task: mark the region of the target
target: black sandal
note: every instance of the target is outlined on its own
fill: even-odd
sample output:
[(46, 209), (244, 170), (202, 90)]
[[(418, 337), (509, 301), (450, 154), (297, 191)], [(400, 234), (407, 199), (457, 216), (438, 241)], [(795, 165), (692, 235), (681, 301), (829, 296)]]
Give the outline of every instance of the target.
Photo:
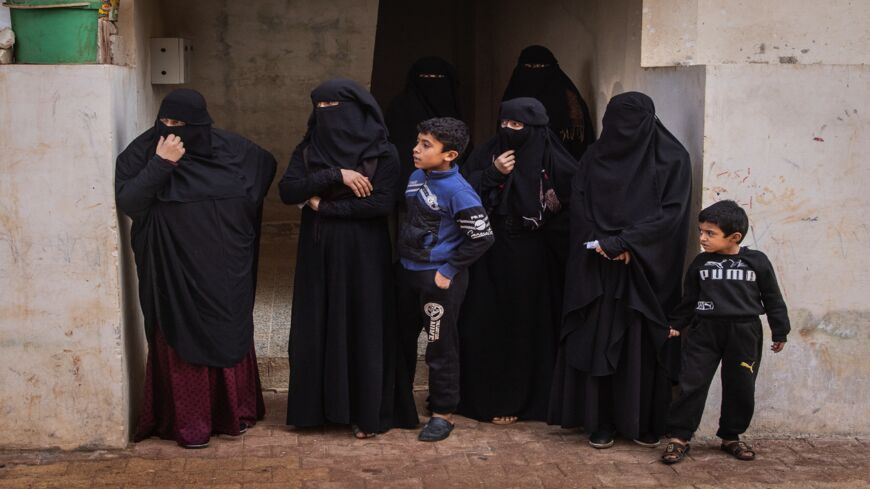
[(669, 465), (677, 463), (683, 460), (688, 452), (690, 451), (690, 445), (687, 441), (685, 444), (671, 441), (666, 446), (665, 452), (662, 454), (661, 458), (662, 462)]
[(735, 440), (737, 441), (723, 442), (720, 447), (720, 450), (730, 454), (735, 458), (742, 461), (750, 461), (755, 459), (756, 454), (750, 446), (743, 441), (739, 440)]

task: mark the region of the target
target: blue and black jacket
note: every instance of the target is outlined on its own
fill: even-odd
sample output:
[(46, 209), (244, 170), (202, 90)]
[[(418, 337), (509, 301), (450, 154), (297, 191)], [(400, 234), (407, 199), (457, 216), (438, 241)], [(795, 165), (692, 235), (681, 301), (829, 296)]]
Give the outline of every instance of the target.
[(459, 173), (458, 167), (454, 166), (450, 170), (425, 172), (418, 169), (411, 174), (405, 193), (407, 213), (400, 229), (398, 240), (398, 249), (402, 265), (410, 271), (437, 270), (450, 280), (460, 271), (468, 267), (481, 256), (495, 241), (488, 217), (478, 195)]

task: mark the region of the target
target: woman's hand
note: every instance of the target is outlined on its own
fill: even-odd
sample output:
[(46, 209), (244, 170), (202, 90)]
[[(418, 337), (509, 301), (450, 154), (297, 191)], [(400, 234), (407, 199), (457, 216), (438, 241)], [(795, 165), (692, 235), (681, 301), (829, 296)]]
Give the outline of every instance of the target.
[(177, 136), (171, 134), (166, 137), (160, 136), (156, 149), (156, 154), (161, 158), (176, 163), (185, 153), (184, 145), (181, 139)]
[(356, 196), (361, 198), (370, 196), (374, 188), (368, 178), (356, 171), (347, 169), (340, 169), (341, 172), (343, 183), (351, 189)]
[(624, 251), (614, 258), (610, 258), (604, 251), (600, 246), (594, 250), (603, 257), (609, 260), (622, 261), (627, 265), (631, 262), (631, 255), (629, 251)]
[(307, 204), (312, 210), (317, 211), (319, 210), (319, 205), (322, 199), (318, 196), (312, 196), (307, 202)]
[(514, 168), (515, 164), (515, 150), (508, 150), (503, 153), (497, 157), (494, 161), (494, 165), (499, 172), (506, 175), (512, 172)]

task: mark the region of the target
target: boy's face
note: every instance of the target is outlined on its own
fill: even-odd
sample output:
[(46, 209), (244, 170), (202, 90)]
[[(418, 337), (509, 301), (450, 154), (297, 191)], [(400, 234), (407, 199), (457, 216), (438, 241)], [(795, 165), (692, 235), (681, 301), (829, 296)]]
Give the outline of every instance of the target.
[(430, 134), (424, 133), (419, 133), (417, 139), (417, 143), (413, 150), (413, 158), (415, 167), (424, 170), (446, 170), (450, 168), (450, 164), (458, 156), (458, 152), (454, 150), (447, 151), (443, 151), (443, 144)]
[(703, 222), (698, 225), (700, 235), (699, 240), (704, 251), (712, 253), (722, 253), (720, 252), (732, 253), (739, 250), (739, 244), (742, 239), (742, 235), (739, 231), (726, 236), (719, 226), (713, 223)]

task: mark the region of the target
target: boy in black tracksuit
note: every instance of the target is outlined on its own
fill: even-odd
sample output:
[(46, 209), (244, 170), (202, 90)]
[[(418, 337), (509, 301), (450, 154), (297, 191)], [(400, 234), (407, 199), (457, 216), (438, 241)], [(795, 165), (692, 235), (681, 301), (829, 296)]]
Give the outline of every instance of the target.
[(746, 212), (733, 201), (719, 201), (699, 213), (700, 242), (705, 252), (698, 255), (688, 268), (685, 279), (683, 300), (671, 315), (670, 336), (684, 335), (682, 369), (679, 378), (680, 394), (671, 404), (668, 422), (671, 439), (661, 459), (668, 464), (679, 462), (689, 450), (689, 441), (700, 423), (709, 387), (721, 360), (722, 400), (718, 435), (722, 440), (721, 449), (741, 460), (753, 460), (756, 452), (738, 437), (748, 428), (754, 409), (754, 389), (761, 358), (763, 337), (759, 315), (767, 314), (773, 341), (771, 349), (776, 353), (783, 349), (790, 327), (787, 311), (771, 264), (764, 253), (739, 246), (749, 227)]
[(417, 144), (413, 150), (413, 158), (417, 170), (411, 174), (405, 194), (407, 210), (399, 230), (398, 245), (401, 267), (399, 275), (402, 346), (403, 357), (416, 358), (416, 338), (423, 326), (427, 329), (428, 337), (426, 360), (429, 370), (429, 406), (433, 415), (418, 435), (421, 441), (438, 441), (446, 438), (454, 427), (450, 420), (459, 402), (459, 348), (457, 318), (468, 284), (468, 267), (493, 244), (494, 239), (487, 215), (476, 192), (464, 179), (453, 162), (461, 154), (468, 142), (468, 130), (463, 122), (449, 117), (429, 119), (419, 124)]

